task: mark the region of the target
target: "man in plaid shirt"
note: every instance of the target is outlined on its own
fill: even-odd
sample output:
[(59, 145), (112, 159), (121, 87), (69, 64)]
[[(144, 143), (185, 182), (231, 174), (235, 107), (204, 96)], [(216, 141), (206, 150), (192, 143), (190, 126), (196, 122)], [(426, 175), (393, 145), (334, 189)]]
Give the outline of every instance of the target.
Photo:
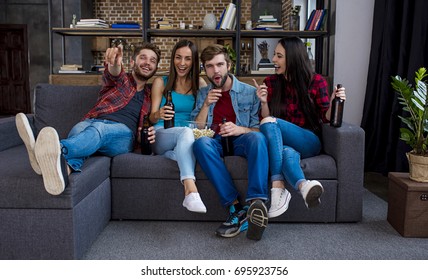
[[(142, 126), (143, 117), (150, 112), (150, 88), (147, 82), (156, 72), (160, 58), (160, 50), (156, 45), (149, 43), (145, 43), (135, 48), (131, 61), (132, 72), (126, 74), (122, 66), (123, 54), (122, 46), (107, 49), (105, 56), (105, 69), (103, 77), (103, 85), (96, 103), (92, 109), (86, 114), (82, 120), (72, 128), (67, 139), (60, 140), (57, 131), (51, 127), (46, 127), (41, 130), (36, 141), (26, 116), (20, 112), (16, 117), (16, 123), (18, 131), (26, 146), (30, 159), (31, 165), (35, 172), (42, 175), (45, 187), (50, 194), (58, 195), (63, 192), (67, 184), (67, 180), (69, 172), (79, 172), (85, 159), (96, 152), (111, 157), (132, 151), (134, 146), (134, 140), (138, 139), (139, 132)], [(149, 132), (151, 144), (155, 141), (155, 130), (151, 127)]]

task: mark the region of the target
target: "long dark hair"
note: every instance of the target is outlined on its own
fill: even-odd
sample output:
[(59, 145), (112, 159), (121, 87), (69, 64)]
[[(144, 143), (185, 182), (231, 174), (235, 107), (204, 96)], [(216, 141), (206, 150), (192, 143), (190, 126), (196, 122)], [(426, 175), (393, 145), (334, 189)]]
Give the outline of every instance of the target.
[(191, 90), (196, 100), (196, 95), (199, 88), (199, 72), (200, 66), (197, 46), (192, 42), (186, 39), (183, 39), (176, 43), (172, 51), (170, 62), (170, 68), (168, 80), (164, 90), (165, 99), (167, 91), (172, 90), (175, 88), (177, 73), (174, 64), (174, 60), (177, 50), (183, 47), (189, 47), (192, 53), (192, 67), (189, 73), (192, 82), (191, 85)]
[(306, 122), (306, 126), (314, 131), (320, 131), (321, 127), (321, 121), (316, 107), (309, 93), (309, 88), (314, 74), (309, 59), (305, 45), (299, 37), (287, 37), (279, 40), (279, 43), (285, 48), (286, 69), (284, 75), (279, 75), (279, 80), (277, 85), (275, 85), (273, 97), (269, 105), (270, 109), (272, 115), (277, 117), (284, 118), (286, 113), (285, 111), (286, 87), (290, 86), (292, 88), (296, 91), (296, 96), (299, 108), (301, 109), (304, 114)]

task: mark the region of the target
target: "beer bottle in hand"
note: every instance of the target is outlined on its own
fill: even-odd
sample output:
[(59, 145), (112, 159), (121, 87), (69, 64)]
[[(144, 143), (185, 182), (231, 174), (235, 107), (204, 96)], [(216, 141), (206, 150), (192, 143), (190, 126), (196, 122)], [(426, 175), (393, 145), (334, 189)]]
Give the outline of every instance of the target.
[[(336, 96), (333, 100), (331, 105), (330, 124), (331, 126), (335, 127), (339, 127), (342, 125), (343, 111), (344, 107), (344, 103), (345, 101), (341, 99), (342, 98)], [(337, 85), (337, 89), (341, 88), (342, 86), (343, 85), (339, 84)]]
[[(234, 154), (234, 150), (233, 141), (232, 137), (226, 136), (222, 136), (221, 140), (223, 151), (223, 155), (226, 156), (233, 156)], [(222, 122), (224, 125), (227, 121), (226, 118), (223, 118)]]
[[(172, 99), (172, 92), (170, 89), (167, 93), (167, 96), (165, 106), (170, 106), (172, 109), (173, 111), (175, 108)], [(175, 125), (175, 116), (173, 116), (171, 120), (164, 120), (164, 127), (165, 129), (176, 126)]]
[(149, 136), (149, 131), (150, 123), (148, 115), (145, 115), (143, 121), (143, 126), (141, 132), (141, 153), (145, 155), (149, 155), (152, 154), (151, 144), (148, 138)]

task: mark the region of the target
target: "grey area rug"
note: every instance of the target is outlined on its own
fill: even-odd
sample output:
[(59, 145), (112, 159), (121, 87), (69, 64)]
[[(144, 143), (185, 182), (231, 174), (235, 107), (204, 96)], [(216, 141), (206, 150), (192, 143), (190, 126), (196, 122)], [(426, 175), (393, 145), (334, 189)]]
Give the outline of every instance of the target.
[(387, 203), (365, 189), (363, 201), (363, 221), (358, 223), (340, 223), (336, 224), (310, 223), (270, 223), (266, 229), (262, 240), (258, 241), (247, 240), (244, 232), (234, 238), (225, 239), (215, 236), (214, 231), (221, 223), (205, 222), (173, 222), (151, 221), (111, 221), (87, 253), (84, 258), (90, 260), (158, 260), (162, 259), (173, 260), (205, 260), (209, 259), (220, 260), (270, 259), (277, 260), (413, 260), (428, 260), (428, 239), (420, 238), (403, 238), (387, 221)]

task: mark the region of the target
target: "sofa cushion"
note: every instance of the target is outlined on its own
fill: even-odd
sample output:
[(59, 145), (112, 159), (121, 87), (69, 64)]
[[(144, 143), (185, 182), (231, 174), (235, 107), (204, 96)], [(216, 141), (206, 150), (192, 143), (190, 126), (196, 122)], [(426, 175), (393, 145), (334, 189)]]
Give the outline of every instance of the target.
[[(168, 179), (179, 179), (179, 170), (176, 162), (162, 156), (149, 156), (136, 153), (128, 153), (114, 157), (112, 161), (112, 178), (148, 178), (153, 179), (157, 178)], [(301, 165), (305, 174), (308, 179), (337, 179), (336, 165), (334, 159), (327, 155), (323, 154), (318, 156), (302, 160)], [(247, 170), (247, 162), (245, 158), (237, 156), (225, 157), (225, 162), (226, 166), (230, 172), (233, 179), (236, 180), (242, 179), (246, 181), (248, 177)], [(197, 180), (208, 179), (197, 163), (195, 175)]]
[(0, 194), (0, 208), (42, 208), (46, 209), (51, 208), (71, 208), (77, 204), (109, 177), (110, 173), (110, 158), (98, 156), (87, 159), (82, 168), (82, 172), (76, 173), (72, 173), (69, 177), (69, 182), (65, 190), (61, 195), (53, 196), (46, 192), (44, 186), (42, 176), (36, 174), (32, 169), (30, 165), (27, 152), (23, 144), (0, 152)]
[[(157, 156), (143, 155), (136, 153), (129, 153), (116, 156), (112, 159), (111, 177), (116, 178), (136, 178), (159, 179), (174, 179), (179, 180), (180, 177), (177, 162), (162, 156)], [(197, 179), (206, 179), (205, 175), (199, 166), (197, 166), (195, 174)]]
[(330, 156), (325, 154), (321, 154), (314, 157), (303, 159), (301, 161), (301, 166), (307, 179), (315, 179), (319, 180), (324, 179), (332, 179), (337, 180), (337, 174), (336, 163), (334, 159)]
[(67, 137), (69, 132), (74, 125), (80, 121), (83, 117), (93, 106), (97, 99), (100, 86), (71, 86), (44, 84), (38, 84), (35, 89), (35, 116), (34, 125), (36, 129), (36, 135), (44, 126), (52, 126), (57, 130), (61, 139)]

